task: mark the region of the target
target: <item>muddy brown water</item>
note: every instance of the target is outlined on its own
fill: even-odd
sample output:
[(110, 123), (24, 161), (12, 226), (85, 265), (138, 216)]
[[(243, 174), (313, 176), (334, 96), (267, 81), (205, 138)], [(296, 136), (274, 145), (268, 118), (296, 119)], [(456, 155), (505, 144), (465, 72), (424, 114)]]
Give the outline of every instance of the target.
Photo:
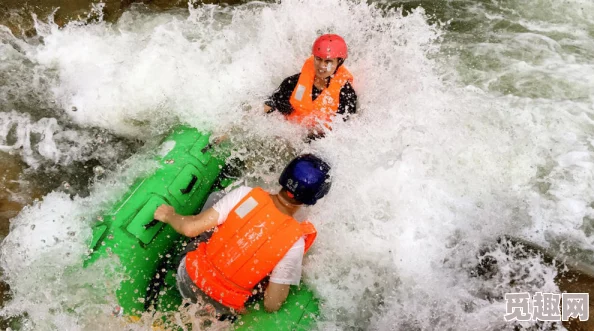
[[(42, 196), (43, 192), (35, 188), (30, 186), (28, 182), (21, 177), (25, 166), (20, 160), (20, 156), (14, 156), (6, 153), (0, 152), (0, 241), (9, 233), (9, 220), (14, 217), (21, 211), (23, 207), (33, 202), (34, 199)], [(0, 281), (0, 306), (2, 306), (5, 300), (9, 298), (10, 290), (6, 283)], [(8, 321), (0, 319), (0, 329), (5, 330), (9, 327)]]
[(34, 198), (39, 195), (31, 192), (29, 187), (20, 178), (25, 166), (20, 162), (20, 158), (4, 153), (0, 152), (0, 189), (0, 217), (0, 237), (5, 237), (9, 229), (9, 220), (18, 214), (19, 211)]
[[(184, 0), (146, 0), (142, 1), (134, 0), (45, 0), (30, 2), (25, 2), (21, 0), (0, 0), (0, 24), (4, 25), (10, 28), (14, 35), (19, 36), (31, 36), (35, 34), (32, 16), (34, 14), (40, 19), (44, 21), (53, 13), (55, 23), (61, 26), (73, 20), (84, 20), (88, 18), (93, 18), (93, 7), (104, 3), (103, 14), (103, 19), (112, 22), (117, 20), (124, 11), (134, 3), (141, 3), (155, 10), (165, 10), (175, 8), (188, 8), (188, 1)], [(205, 4), (231, 5), (247, 2), (243, 0), (228, 0), (224, 1), (216, 0), (204, 0), (196, 2), (196, 5)]]
[(527, 250), (541, 255), (546, 263), (555, 263), (558, 267), (558, 274), (555, 281), (562, 292), (571, 293), (588, 293), (590, 298), (589, 303), (589, 318), (586, 322), (572, 319), (568, 322), (563, 322), (563, 326), (572, 331), (594, 331), (594, 302), (593, 298), (594, 292), (594, 266), (586, 264), (562, 253), (554, 250), (545, 248), (519, 238), (507, 237), (514, 245), (522, 245)]
[[(0, 0), (0, 24), (9, 27), (15, 36), (28, 37), (35, 35), (32, 16), (34, 14), (44, 21), (50, 14), (54, 13), (54, 21), (61, 26), (72, 20), (92, 17), (92, 8), (100, 2), (105, 4), (103, 12), (105, 21), (116, 21), (123, 12), (134, 2), (141, 2), (156, 10), (162, 10), (187, 7), (187, 0), (150, 0), (144, 1), (122, 0), (104, 0), (100, 1), (78, 0), (45, 0), (31, 3), (20, 0)], [(19, 213), (23, 207), (32, 203), (34, 199), (39, 198), (48, 193), (47, 189), (35, 186), (23, 179), (22, 174), (26, 167), (21, 161), (19, 156), (0, 152), (0, 240), (9, 233), (9, 221)], [(560, 255), (531, 243), (512, 238), (512, 240), (542, 254), (549, 261), (563, 261), (569, 267), (569, 271), (560, 272), (556, 280), (562, 292), (581, 293), (589, 293), (590, 297), (594, 298), (594, 271), (593, 267)], [(574, 321), (562, 323), (568, 330), (577, 331), (594, 331), (594, 301), (590, 301), (590, 320), (585, 322)], [(0, 307), (9, 295), (10, 290), (5, 283), (0, 282)], [(212, 4), (238, 4), (246, 1), (220, 1), (214, 0), (200, 2)], [(0, 319), (0, 329), (7, 329), (9, 322)]]

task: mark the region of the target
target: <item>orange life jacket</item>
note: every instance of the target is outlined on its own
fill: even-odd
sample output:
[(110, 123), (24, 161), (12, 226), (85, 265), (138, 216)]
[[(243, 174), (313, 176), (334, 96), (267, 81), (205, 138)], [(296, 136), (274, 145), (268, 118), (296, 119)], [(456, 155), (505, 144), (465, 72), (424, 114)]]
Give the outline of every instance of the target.
[(279, 211), (275, 206), (269, 194), (260, 188), (255, 188), (235, 206), (224, 223), (218, 227), (207, 243), (201, 243), (196, 250), (186, 254), (186, 270), (193, 281), (202, 291), (213, 299), (228, 307), (238, 310), (243, 309), (246, 301), (252, 294), (253, 288), (265, 277), (270, 273), (296, 241), (305, 236), (305, 252), (309, 249), (315, 239), (317, 233), (313, 225), (306, 221), (301, 223)]
[(312, 93), (315, 76), (314, 58), (312, 55), (303, 65), (298, 82), (290, 98), (290, 103), (294, 111), (285, 117), (291, 121), (310, 127), (317, 126), (320, 122), (326, 124), (330, 122), (338, 110), (341, 88), (348, 82), (353, 82), (353, 77), (349, 71), (343, 66), (339, 67), (331, 78), (329, 86), (322, 91), (315, 100), (312, 100)]

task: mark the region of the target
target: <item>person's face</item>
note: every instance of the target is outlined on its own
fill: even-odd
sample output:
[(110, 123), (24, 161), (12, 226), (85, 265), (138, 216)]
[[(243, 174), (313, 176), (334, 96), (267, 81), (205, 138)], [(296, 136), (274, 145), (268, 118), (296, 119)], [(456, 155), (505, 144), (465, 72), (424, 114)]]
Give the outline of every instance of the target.
[(339, 62), (338, 58), (329, 59), (325, 59), (315, 56), (314, 59), (314, 64), (316, 76), (321, 79), (325, 79), (329, 77), (334, 73), (337, 68)]

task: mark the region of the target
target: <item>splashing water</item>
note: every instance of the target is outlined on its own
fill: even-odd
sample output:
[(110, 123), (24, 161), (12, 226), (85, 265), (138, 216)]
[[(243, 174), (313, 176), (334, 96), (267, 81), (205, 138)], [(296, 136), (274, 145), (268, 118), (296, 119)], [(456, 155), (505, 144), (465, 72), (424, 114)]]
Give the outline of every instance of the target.
[[(0, 88), (0, 93), (11, 101), (0, 116), (0, 143), (14, 150), (22, 146), (21, 156), (33, 167), (40, 160), (69, 167), (77, 166), (67, 160), (101, 157), (92, 153), (76, 154), (89, 145), (86, 130), (106, 130), (120, 136), (142, 138), (149, 146), (178, 122), (232, 136), (236, 157), (251, 165), (242, 180), (271, 189), (286, 160), (301, 152), (315, 152), (327, 158), (333, 167), (333, 186), (330, 194), (306, 214), (319, 230), (317, 243), (306, 259), (304, 278), (323, 301), (320, 329), (423, 330), (512, 330), (515, 324), (504, 322), (503, 293), (523, 291), (557, 292), (556, 269), (543, 263), (539, 256), (520, 256), (504, 242), (493, 246), (488, 256), (499, 264), (489, 279), (473, 273), (481, 260), (480, 251), (502, 234), (520, 235), (545, 246), (563, 246), (585, 256), (593, 250), (592, 126), (594, 95), (592, 88), (592, 3), (575, 0), (554, 5), (557, 11), (544, 10), (548, 1), (451, 1), (434, 12), (442, 22), (458, 16), (446, 25), (437, 24), (421, 7), (405, 15), (379, 5), (335, 0), (314, 3), (292, 0), (276, 4), (256, 2), (234, 7), (204, 6), (158, 14), (136, 6), (115, 23), (70, 24), (61, 29), (50, 23), (36, 22), (41, 41), (20, 41), (2, 29), (0, 79), (12, 82)], [(102, 163), (117, 163), (84, 199), (53, 192), (12, 220), (11, 232), (2, 245), (2, 269), (14, 295), (0, 313), (4, 316), (24, 316), (22, 329), (94, 330), (99, 325), (119, 328), (122, 322), (108, 316), (114, 304), (112, 283), (99, 274), (80, 268), (94, 215), (119, 197), (135, 175), (151, 172), (148, 148), (121, 165), (124, 154), (110, 153)], [(320, 33), (340, 33), (350, 46), (346, 67), (354, 74), (360, 113), (346, 122), (338, 121), (324, 139), (307, 144), (300, 141), (306, 133), (275, 114), (263, 116), (262, 101), (286, 77), (297, 72), (309, 54), (311, 43)], [(139, 324), (128, 324), (126, 328), (146, 327), (153, 321), (146, 316)], [(70, 137), (61, 122), (77, 128)], [(30, 144), (32, 132), (42, 137)], [(18, 74), (8, 80), (10, 69)], [(88, 291), (89, 283), (100, 290)]]
[(12, 153), (19, 151), (23, 160), (34, 170), (43, 163), (48, 163), (53, 165), (68, 166), (75, 162), (81, 162), (91, 160), (98, 160), (102, 163), (108, 163), (110, 159), (121, 158), (124, 154), (125, 145), (116, 141), (110, 145), (111, 135), (98, 132), (93, 136), (93, 132), (70, 130), (62, 128), (55, 118), (43, 118), (36, 122), (32, 121), (31, 117), (13, 111), (9, 113), (0, 113), (0, 151)]

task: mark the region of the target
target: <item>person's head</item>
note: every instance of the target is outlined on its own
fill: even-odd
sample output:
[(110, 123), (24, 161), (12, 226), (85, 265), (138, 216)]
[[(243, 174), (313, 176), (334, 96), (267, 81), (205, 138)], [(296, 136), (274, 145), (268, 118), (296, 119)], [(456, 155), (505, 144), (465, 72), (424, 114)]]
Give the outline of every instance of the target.
[(328, 193), (331, 186), (331, 182), (329, 174), (330, 166), (324, 161), (318, 157), (312, 154), (304, 154), (291, 161), (284, 169), (279, 179), (279, 183), (283, 188), (280, 193), (293, 201), (297, 204), (313, 205)]
[(347, 46), (343, 38), (335, 34), (326, 34), (317, 38), (314, 43), (312, 49), (312, 53), (314, 57), (314, 63), (316, 76), (322, 79), (325, 79), (331, 76), (344, 61), (348, 55), (348, 51)]

